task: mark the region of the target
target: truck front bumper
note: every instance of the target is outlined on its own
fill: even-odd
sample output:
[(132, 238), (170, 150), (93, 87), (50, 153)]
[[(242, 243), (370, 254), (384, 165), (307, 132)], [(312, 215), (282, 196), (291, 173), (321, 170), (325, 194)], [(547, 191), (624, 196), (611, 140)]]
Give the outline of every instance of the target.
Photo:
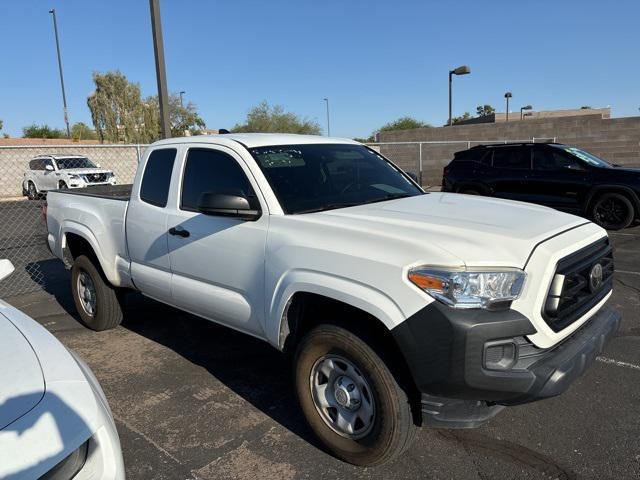
[(421, 395), (423, 424), (453, 428), (476, 427), (496, 414), (505, 406), (526, 403), (558, 395), (564, 392), (591, 364), (617, 330), (620, 323), (620, 314), (608, 306), (603, 307), (584, 325), (560, 343), (549, 349), (538, 349), (525, 338), (536, 331), (531, 322), (517, 311), (458, 310), (433, 302), (392, 331)]

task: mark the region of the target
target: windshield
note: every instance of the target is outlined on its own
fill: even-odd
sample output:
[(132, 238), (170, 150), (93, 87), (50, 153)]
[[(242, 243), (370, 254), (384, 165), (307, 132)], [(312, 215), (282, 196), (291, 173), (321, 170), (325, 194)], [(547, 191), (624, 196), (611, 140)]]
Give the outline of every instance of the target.
[(574, 147), (563, 147), (563, 150), (579, 158), (588, 164), (592, 166), (603, 167), (612, 167), (612, 165), (596, 156), (584, 151)]
[(96, 168), (96, 165), (91, 162), (88, 158), (82, 157), (73, 157), (69, 158), (59, 158), (55, 160), (60, 170), (66, 169), (81, 168)]
[(394, 166), (380, 155), (361, 145), (339, 144), (305, 144), (252, 148), (250, 151), (265, 175), (285, 212), (290, 214), (307, 213), (424, 194), (421, 190), (408, 179)]

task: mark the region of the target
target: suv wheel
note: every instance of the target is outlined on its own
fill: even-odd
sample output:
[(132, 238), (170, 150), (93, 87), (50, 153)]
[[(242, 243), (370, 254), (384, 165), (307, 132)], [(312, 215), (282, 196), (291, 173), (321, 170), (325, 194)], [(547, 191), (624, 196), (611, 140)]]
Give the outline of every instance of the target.
[(607, 193), (598, 197), (593, 204), (591, 211), (591, 215), (594, 222), (606, 229), (611, 230), (616, 230), (628, 227), (634, 219), (635, 213), (633, 205), (627, 197), (618, 193)]
[(38, 198), (38, 193), (35, 184), (31, 181), (30, 180), (28, 184), (27, 193), (28, 199), (33, 200), (39, 199)]
[(59, 184), (59, 190), (64, 190), (68, 189), (68, 188), (67, 184), (63, 181), (60, 181)]
[(108, 282), (104, 276), (87, 256), (81, 255), (73, 263), (71, 275), (72, 293), (75, 305), (82, 322), (89, 328), (96, 331), (101, 331), (113, 328), (120, 324), (123, 316), (118, 293)]
[(298, 399), (307, 422), (317, 436), (332, 454), (347, 462), (358, 465), (377, 465), (391, 461), (408, 448), (414, 438), (417, 428), (414, 424), (410, 402), (406, 393), (400, 386), (386, 364), (370, 346), (354, 333), (335, 325), (320, 325), (308, 333), (298, 345), (295, 358), (295, 383)]

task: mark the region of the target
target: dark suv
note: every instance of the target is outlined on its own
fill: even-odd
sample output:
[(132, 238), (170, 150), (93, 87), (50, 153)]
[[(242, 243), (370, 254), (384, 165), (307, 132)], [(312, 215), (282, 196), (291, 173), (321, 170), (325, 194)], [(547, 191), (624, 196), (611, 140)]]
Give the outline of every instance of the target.
[(620, 229), (628, 226), (640, 216), (640, 169), (624, 168), (607, 162), (580, 149), (556, 143), (520, 143), (512, 144), (481, 145), (456, 153), (454, 158), (444, 169), (442, 191), (492, 196), (541, 204), (571, 213), (587, 216), (606, 229)]

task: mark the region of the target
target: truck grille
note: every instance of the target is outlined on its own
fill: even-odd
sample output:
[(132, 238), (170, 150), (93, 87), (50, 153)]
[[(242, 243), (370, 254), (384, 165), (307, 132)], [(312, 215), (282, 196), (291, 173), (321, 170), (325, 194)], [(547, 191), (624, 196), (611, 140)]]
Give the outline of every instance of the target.
[(98, 173), (96, 174), (87, 174), (86, 177), (88, 182), (91, 183), (102, 183), (107, 181), (107, 174), (105, 173)]
[(612, 249), (608, 238), (604, 238), (560, 260), (557, 265), (555, 274), (548, 293), (542, 315), (547, 324), (556, 332), (565, 328), (580, 318), (607, 295), (612, 288), (614, 266)]

